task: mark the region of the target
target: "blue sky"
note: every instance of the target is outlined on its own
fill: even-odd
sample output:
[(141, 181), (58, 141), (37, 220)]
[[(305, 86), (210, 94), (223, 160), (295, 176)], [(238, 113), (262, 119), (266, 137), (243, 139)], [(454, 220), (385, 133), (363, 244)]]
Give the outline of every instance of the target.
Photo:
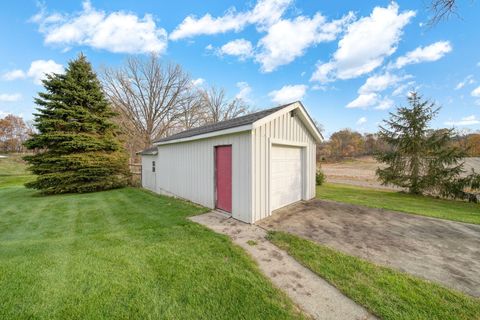
[(302, 100), (312, 116), (324, 126), (326, 135), (343, 128), (350, 128), (364, 132), (376, 131), (378, 124), (396, 105), (405, 104), (407, 91), (416, 87), (426, 98), (434, 100), (443, 108), (434, 123), (435, 127), (454, 127), (464, 130), (480, 130), (480, 4), (475, 1), (461, 1), (458, 12), (461, 18), (453, 18), (428, 28), (429, 13), (425, 7), (428, 1), (295, 1), (291, 0), (225, 1), (58, 1), (48, 0), (43, 2), (31, 1), (5, 1), (0, 3), (0, 38), (2, 42), (0, 53), (0, 116), (10, 112), (31, 119), (34, 108), (33, 98), (42, 88), (39, 82), (45, 72), (61, 72), (64, 66), (82, 50), (97, 69), (121, 65), (128, 55), (145, 55), (153, 50), (165, 60), (180, 63), (199, 86), (208, 84), (226, 88), (230, 97), (241, 97), (258, 110), (293, 100)]

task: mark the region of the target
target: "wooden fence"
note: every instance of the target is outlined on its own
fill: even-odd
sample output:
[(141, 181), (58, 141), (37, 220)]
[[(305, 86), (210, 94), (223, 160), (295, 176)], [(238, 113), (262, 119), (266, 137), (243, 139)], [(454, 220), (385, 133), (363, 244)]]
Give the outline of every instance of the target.
[(130, 171), (132, 176), (131, 181), (132, 185), (137, 186), (141, 186), (142, 184), (141, 177), (142, 179), (142, 165), (137, 163), (130, 163), (129, 166)]

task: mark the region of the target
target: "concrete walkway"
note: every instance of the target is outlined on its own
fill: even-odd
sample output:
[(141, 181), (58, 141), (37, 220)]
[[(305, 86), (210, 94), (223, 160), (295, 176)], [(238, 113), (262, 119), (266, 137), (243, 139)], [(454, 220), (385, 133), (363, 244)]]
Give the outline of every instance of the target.
[[(302, 310), (316, 319), (340, 319), (344, 320), (353, 319), (377, 319), (363, 308), (345, 296), (334, 287), (308, 269), (301, 265), (284, 251), (275, 246), (265, 239), (266, 231), (258, 226), (246, 224), (226, 216), (219, 212), (213, 211), (206, 214), (192, 217), (190, 219), (211, 229), (216, 232), (228, 235), (238, 245), (247, 251), (255, 260), (264, 274), (278, 287), (286, 293)], [(247, 244), (249, 240), (257, 242), (255, 244)]]

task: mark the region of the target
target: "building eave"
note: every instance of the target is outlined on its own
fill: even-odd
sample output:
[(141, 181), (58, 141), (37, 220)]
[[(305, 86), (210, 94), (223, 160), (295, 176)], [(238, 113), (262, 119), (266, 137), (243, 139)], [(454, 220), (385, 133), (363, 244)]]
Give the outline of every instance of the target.
[(154, 145), (157, 146), (170, 144), (179, 143), (197, 140), (209, 138), (222, 135), (233, 134), (252, 130), (252, 124), (248, 124), (250, 125), (245, 125), (226, 129), (222, 130), (215, 131), (203, 134), (201, 134), (189, 137), (177, 139), (161, 142), (154, 142)]

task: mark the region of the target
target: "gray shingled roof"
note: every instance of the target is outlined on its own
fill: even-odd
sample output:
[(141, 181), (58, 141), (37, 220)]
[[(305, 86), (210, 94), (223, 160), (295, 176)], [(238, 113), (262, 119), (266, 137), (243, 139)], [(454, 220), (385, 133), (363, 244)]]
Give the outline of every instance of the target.
[(158, 148), (155, 146), (148, 148), (141, 151), (136, 154), (143, 155), (156, 155), (158, 152)]
[(267, 116), (292, 104), (293, 103), (288, 104), (269, 109), (263, 110), (258, 112), (212, 124), (207, 125), (196, 128), (191, 129), (172, 135), (168, 137), (156, 140), (154, 143), (163, 142), (180, 139), (186, 138), (198, 135), (222, 130), (251, 124)]

